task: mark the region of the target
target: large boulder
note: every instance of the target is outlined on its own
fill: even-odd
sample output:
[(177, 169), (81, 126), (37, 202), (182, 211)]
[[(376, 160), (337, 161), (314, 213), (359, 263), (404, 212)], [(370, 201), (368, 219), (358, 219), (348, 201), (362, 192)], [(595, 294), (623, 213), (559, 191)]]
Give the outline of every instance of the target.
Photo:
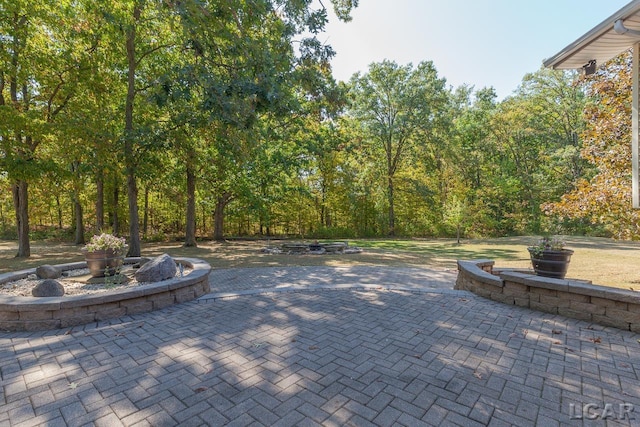
[(40, 279), (56, 279), (60, 278), (62, 274), (61, 270), (51, 265), (41, 265), (36, 268), (36, 276)]
[(177, 270), (177, 266), (174, 260), (168, 254), (164, 254), (152, 259), (141, 266), (139, 270), (135, 273), (135, 277), (138, 282), (156, 282), (169, 279), (175, 277)]
[(41, 282), (32, 289), (32, 295), (35, 297), (56, 297), (63, 296), (65, 292), (64, 287), (57, 281), (53, 279), (46, 279)]

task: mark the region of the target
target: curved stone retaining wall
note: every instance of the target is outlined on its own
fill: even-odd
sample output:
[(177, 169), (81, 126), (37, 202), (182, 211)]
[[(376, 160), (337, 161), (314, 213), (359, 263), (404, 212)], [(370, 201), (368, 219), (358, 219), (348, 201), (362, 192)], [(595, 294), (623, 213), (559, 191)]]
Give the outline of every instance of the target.
[[(118, 291), (106, 292), (98, 294), (78, 296), (48, 297), (39, 298), (31, 297), (0, 296), (0, 331), (30, 331), (72, 327), (98, 321), (156, 310), (172, 305), (192, 300), (210, 292), (208, 278), (211, 268), (209, 264), (201, 260), (192, 258), (174, 258), (177, 263), (193, 270), (186, 276), (134, 287)], [(0, 274), (0, 284), (26, 277), (30, 274), (35, 274), (35, 268), (16, 272)], [(55, 266), (63, 271), (81, 268), (86, 268), (86, 261)], [(125, 258), (125, 264), (137, 263), (141, 258)]]
[(594, 285), (589, 282), (567, 279), (557, 279), (541, 277), (524, 270), (494, 269), (494, 260), (476, 260), (474, 261), (458, 261), (458, 276), (455, 289), (467, 290), (484, 297), (501, 302), (578, 319), (640, 333), (640, 292)]

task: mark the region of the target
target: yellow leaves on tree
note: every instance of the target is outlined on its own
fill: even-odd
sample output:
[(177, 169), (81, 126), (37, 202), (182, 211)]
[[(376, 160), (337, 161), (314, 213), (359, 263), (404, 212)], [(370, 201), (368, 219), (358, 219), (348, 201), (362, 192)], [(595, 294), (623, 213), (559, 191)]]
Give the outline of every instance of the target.
[(585, 87), (590, 100), (584, 112), (587, 125), (582, 137), (583, 142), (582, 157), (597, 167), (597, 174), (589, 181), (581, 180), (576, 183), (573, 191), (564, 195), (560, 202), (543, 205), (546, 212), (561, 217), (588, 219), (591, 223), (604, 225), (616, 238), (640, 238), (639, 213), (632, 209), (631, 190), (631, 54), (626, 53), (608, 62), (594, 75), (583, 77), (581, 82)]

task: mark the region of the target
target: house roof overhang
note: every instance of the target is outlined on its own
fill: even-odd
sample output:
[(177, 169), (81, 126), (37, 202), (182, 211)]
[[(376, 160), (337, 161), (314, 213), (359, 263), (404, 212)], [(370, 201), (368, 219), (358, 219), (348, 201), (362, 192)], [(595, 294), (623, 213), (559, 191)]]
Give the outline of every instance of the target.
[(640, 0), (633, 0), (628, 4), (568, 46), (552, 57), (543, 61), (544, 66), (556, 69), (576, 69), (583, 68), (588, 72), (596, 71), (594, 65), (601, 64), (633, 47), (632, 76), (632, 136), (631, 162), (632, 170), (632, 207), (636, 209), (640, 208)]
[[(640, 41), (640, 35), (632, 34), (634, 30), (640, 32), (640, 0), (634, 0), (625, 6), (578, 39), (550, 58), (543, 60), (544, 67), (556, 69), (580, 69), (593, 60), (599, 65), (627, 50)], [(620, 34), (613, 29), (615, 24), (620, 19), (625, 27), (631, 31), (625, 34)]]

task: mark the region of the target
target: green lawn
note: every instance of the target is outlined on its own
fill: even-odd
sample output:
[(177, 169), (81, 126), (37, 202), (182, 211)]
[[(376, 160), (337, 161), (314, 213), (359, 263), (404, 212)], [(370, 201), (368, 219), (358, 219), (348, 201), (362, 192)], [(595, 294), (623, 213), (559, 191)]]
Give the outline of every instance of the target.
[[(465, 240), (459, 245), (452, 239), (401, 239), (349, 240), (349, 245), (362, 247), (365, 251), (361, 254), (316, 256), (310, 255), (272, 255), (260, 253), (260, 249), (268, 244), (279, 246), (283, 241), (232, 240), (224, 243), (212, 242), (202, 242), (198, 248), (182, 248), (179, 242), (161, 243), (142, 243), (142, 256), (154, 256), (165, 252), (175, 256), (197, 257), (208, 261), (214, 268), (317, 265), (339, 266), (362, 265), (419, 266), (455, 269), (457, 259), (493, 259), (498, 267), (529, 268), (530, 264), (527, 246), (537, 241), (537, 237), (509, 237), (505, 238), (474, 240)], [(640, 290), (640, 242), (622, 242), (601, 238), (570, 237), (565, 239), (568, 247), (575, 251), (569, 267), (568, 277), (589, 280), (596, 284)], [(16, 242), (0, 241), (0, 273), (46, 264), (52, 264), (84, 260), (78, 245), (42, 242), (32, 242), (32, 257), (26, 260), (13, 258), (17, 250)]]

